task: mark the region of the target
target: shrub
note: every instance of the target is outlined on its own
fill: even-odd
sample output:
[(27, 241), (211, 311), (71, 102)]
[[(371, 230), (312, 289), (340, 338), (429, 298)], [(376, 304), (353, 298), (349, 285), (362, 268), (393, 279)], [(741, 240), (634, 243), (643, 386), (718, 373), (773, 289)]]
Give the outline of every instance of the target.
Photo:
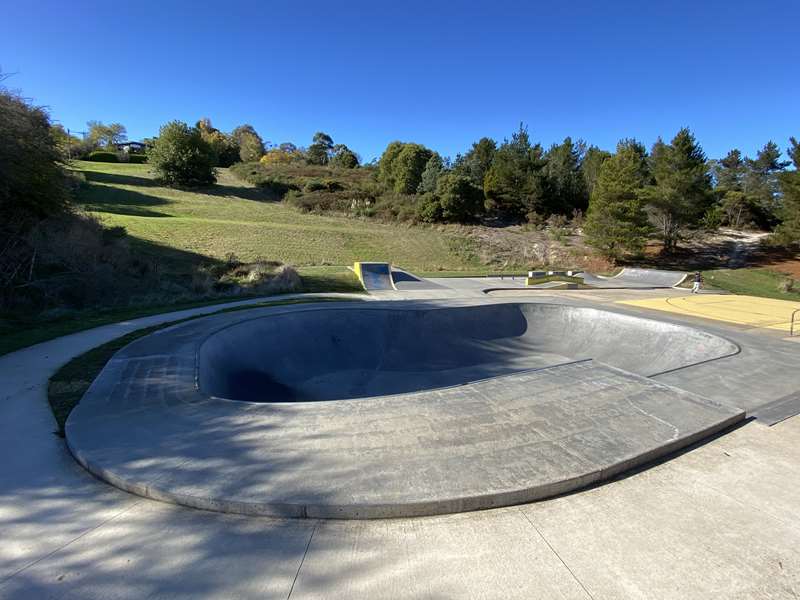
[(282, 199), (290, 190), (297, 189), (297, 186), (286, 181), (278, 177), (267, 177), (260, 180), (257, 185), (269, 195), (277, 199)]
[(135, 164), (142, 164), (147, 163), (147, 156), (143, 154), (129, 154), (128, 157), (129, 162)]
[(782, 293), (789, 293), (795, 290), (795, 281), (791, 277), (787, 277), (780, 280), (777, 287), (778, 291)]
[(328, 212), (335, 212), (346, 213), (350, 212), (351, 201), (347, 198), (337, 194), (324, 191), (320, 191), (307, 193), (299, 193), (292, 191), (284, 197), (286, 203), (303, 212), (310, 212), (318, 214), (322, 214)]
[(304, 187), (304, 192), (325, 191), (334, 192), (343, 190), (344, 186), (335, 180), (329, 179), (324, 180), (311, 180), (306, 183)]
[(8, 227), (22, 225), (22, 221), (46, 217), (61, 211), (67, 206), (68, 196), (64, 173), (61, 167), (61, 155), (56, 138), (52, 133), (49, 116), (43, 109), (32, 106), (17, 95), (0, 88), (0, 236), (4, 246)]
[(447, 173), (438, 177), (435, 194), (429, 193), (425, 194), (417, 204), (417, 214), (421, 220), (428, 222), (472, 222), (479, 216), (483, 209), (483, 196), (480, 190), (474, 186), (468, 177), (451, 173)]
[(214, 183), (216, 179), (213, 166), (215, 157), (210, 145), (202, 138), (200, 130), (195, 127), (190, 127), (185, 123), (178, 121), (172, 121), (161, 128), (160, 133), (148, 155), (149, 162), (163, 181), (168, 185), (199, 186)]
[(434, 193), (428, 192), (419, 197), (416, 204), (416, 212), (419, 219), (424, 222), (439, 222), (443, 220), (442, 209), (439, 199)]
[(115, 152), (105, 151), (93, 151), (87, 156), (87, 160), (95, 162), (102, 162), (115, 163), (120, 162), (118, 156)]

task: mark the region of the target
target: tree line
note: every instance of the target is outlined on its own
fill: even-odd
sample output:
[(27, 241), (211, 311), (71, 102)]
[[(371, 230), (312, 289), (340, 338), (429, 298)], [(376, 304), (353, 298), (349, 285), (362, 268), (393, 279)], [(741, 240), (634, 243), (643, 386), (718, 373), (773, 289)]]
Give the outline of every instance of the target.
[(796, 221), (800, 220), (797, 204), (798, 150), (796, 138), (790, 138), (789, 161), (782, 161), (780, 148), (771, 140), (751, 159), (734, 148), (721, 160), (709, 160), (689, 128), (681, 129), (668, 144), (659, 138), (649, 150), (634, 138), (621, 140), (613, 154), (569, 137), (545, 150), (540, 143), (533, 143), (523, 125), (501, 144), (483, 137), (452, 161), (416, 143), (391, 142), (378, 161), (378, 179), (398, 193), (415, 195), (425, 221), (465, 222), (490, 219), (507, 223), (540, 221), (554, 215), (572, 217), (586, 213), (585, 231), (588, 242), (610, 257), (640, 252), (649, 236), (658, 235), (667, 251), (673, 251), (682, 235), (690, 229), (753, 226), (777, 231), (776, 239), (786, 244), (798, 240)]
[[(641, 252), (647, 239), (655, 235), (662, 240), (665, 251), (672, 251), (688, 230), (728, 226), (738, 229), (748, 226), (777, 231), (773, 239), (785, 244), (798, 241), (796, 195), (797, 141), (791, 138), (786, 162), (778, 145), (770, 140), (751, 158), (734, 149), (721, 159), (710, 161), (688, 127), (680, 130), (668, 143), (659, 138), (649, 149), (636, 139), (621, 139), (613, 153), (568, 137), (546, 149), (532, 139), (523, 124), (501, 144), (485, 136), (474, 143), (468, 151), (451, 159), (417, 143), (391, 141), (378, 160), (364, 167), (374, 169), (378, 183), (414, 208), (411, 212), (421, 221), (458, 223), (491, 222), (502, 224), (543, 221), (556, 214), (568, 218), (585, 217), (585, 232), (588, 242), (610, 258)], [(175, 120), (161, 127), (158, 137), (146, 140), (149, 161), (166, 183), (177, 185), (205, 185), (215, 182), (214, 167), (227, 167), (239, 162), (275, 167), (292, 163), (353, 169), (362, 165), (359, 156), (344, 144), (335, 144), (330, 135), (317, 131), (308, 147), (265, 142), (252, 125), (244, 124), (227, 133), (215, 128), (207, 117), (191, 125)], [(88, 147), (111, 147), (126, 139), (127, 132), (120, 123), (108, 125), (95, 121), (89, 123)]]

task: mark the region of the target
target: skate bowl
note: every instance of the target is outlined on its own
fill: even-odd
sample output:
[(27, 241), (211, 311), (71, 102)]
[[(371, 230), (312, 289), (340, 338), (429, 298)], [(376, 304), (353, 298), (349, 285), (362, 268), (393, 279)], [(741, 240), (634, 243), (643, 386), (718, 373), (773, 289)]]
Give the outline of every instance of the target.
[(294, 313), (236, 324), (211, 336), (201, 345), (198, 355), (198, 378), (200, 390), (212, 396), (256, 402), (338, 400), (412, 392), (461, 384), (535, 368), (543, 368), (589, 358), (642, 376), (651, 376), (737, 353), (739, 348), (728, 340), (688, 327), (593, 309), (544, 304), (522, 303), (425, 310), (352, 308)]
[(536, 303), (377, 302), (262, 308), (201, 318), (151, 334), (123, 348), (109, 362), (66, 422), (66, 442), (78, 462), (98, 477), (134, 494), (208, 510), (267, 516), (359, 519), (421, 516), (491, 508), (538, 500), (601, 482), (718, 432), (745, 418), (743, 411), (647, 377), (661, 373), (700, 368), (736, 357), (738, 345), (699, 329), (593, 308)]

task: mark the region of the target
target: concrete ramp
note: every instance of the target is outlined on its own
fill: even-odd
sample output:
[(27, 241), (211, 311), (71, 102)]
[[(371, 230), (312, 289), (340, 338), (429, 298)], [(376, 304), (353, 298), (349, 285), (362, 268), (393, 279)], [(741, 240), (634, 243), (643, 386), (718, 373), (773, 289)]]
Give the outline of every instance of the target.
[(442, 289), (442, 286), (387, 263), (377, 262), (355, 262), (353, 269), (366, 291), (414, 291)]
[(391, 264), (382, 262), (355, 262), (353, 269), (366, 291), (379, 290), (396, 290), (392, 277)]
[(623, 268), (615, 277), (604, 277), (584, 272), (583, 276), (585, 284), (602, 288), (671, 288), (680, 285), (686, 278), (688, 274), (684, 272), (664, 270), (635, 268)]

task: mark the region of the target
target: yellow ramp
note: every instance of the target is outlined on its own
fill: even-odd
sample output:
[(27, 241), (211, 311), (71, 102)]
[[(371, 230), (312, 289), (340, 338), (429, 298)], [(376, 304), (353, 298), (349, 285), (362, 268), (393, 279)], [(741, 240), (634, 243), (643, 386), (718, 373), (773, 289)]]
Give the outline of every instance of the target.
[[(617, 301), (621, 304), (699, 317), (757, 328), (771, 329), (789, 332), (794, 312), (800, 310), (800, 302), (789, 301), (740, 295), (700, 294), (677, 297), (670, 297), (642, 300), (633, 300)], [(795, 334), (800, 330), (800, 312), (795, 317)]]

